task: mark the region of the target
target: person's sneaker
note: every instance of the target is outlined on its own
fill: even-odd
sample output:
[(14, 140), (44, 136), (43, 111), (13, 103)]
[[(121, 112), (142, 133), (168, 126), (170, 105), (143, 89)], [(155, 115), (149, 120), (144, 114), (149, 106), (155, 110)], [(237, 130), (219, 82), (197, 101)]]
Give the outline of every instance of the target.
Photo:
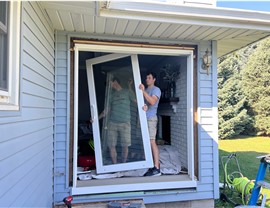
[(144, 176), (160, 176), (161, 174), (160, 169), (155, 168), (157, 167), (152, 167), (154, 168), (151, 168), (146, 172)]

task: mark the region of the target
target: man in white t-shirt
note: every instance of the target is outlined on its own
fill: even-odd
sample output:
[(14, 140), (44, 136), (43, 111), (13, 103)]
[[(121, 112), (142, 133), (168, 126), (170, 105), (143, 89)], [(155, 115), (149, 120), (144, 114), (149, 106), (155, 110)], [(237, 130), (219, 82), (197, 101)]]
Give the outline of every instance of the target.
[(138, 87), (142, 90), (146, 105), (147, 105), (147, 109), (146, 113), (148, 125), (150, 140), (152, 152), (152, 154), (154, 162), (154, 167), (148, 170), (145, 176), (159, 176), (161, 175), (160, 168), (159, 155), (159, 151), (158, 147), (156, 143), (157, 123), (158, 119), (157, 118), (157, 110), (161, 94), (161, 90), (156, 86), (155, 87), (156, 75), (154, 72), (151, 72), (147, 74), (146, 79), (147, 88), (142, 84)]

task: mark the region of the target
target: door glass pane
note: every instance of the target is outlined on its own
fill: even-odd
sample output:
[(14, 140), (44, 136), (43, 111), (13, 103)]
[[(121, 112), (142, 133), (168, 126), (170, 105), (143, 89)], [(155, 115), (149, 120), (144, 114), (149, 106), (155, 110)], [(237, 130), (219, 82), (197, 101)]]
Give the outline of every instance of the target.
[(8, 75), (7, 71), (8, 69), (7, 56), (8, 52), (7, 43), (7, 35), (2, 33), (0, 33), (0, 90), (2, 90), (7, 91), (8, 87)]
[(99, 122), (100, 140), (102, 156), (102, 162), (104, 166), (109, 165), (126, 163), (140, 161), (145, 161), (145, 156), (141, 131), (135, 92), (134, 80), (130, 56), (112, 61), (105, 62), (100, 64), (93, 65), (93, 71), (98, 114), (100, 119)]
[(7, 17), (6, 13), (7, 15), (7, 1), (0, 1), (0, 22), (4, 25), (6, 25), (7, 20), (6, 15)]
[(7, 14), (8, 4), (6, 1), (2, 1), (1, 3), (0, 1), (0, 90), (2, 90), (7, 91), (8, 87), (8, 67), (7, 62), (8, 56), (7, 58), (8, 50), (8, 44), (7, 21)]

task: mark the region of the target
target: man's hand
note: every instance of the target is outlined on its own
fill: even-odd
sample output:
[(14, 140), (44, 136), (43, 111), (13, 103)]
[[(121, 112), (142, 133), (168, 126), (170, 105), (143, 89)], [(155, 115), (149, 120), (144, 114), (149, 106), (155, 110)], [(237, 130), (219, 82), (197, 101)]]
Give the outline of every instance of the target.
[(104, 109), (102, 113), (100, 113), (100, 116), (99, 114), (98, 119), (101, 119), (105, 117), (106, 115), (106, 113)]
[(148, 107), (145, 103), (144, 106), (141, 108), (145, 111), (149, 110), (148, 109)]
[(140, 84), (139, 87), (140, 90), (145, 91), (145, 86), (142, 84)]

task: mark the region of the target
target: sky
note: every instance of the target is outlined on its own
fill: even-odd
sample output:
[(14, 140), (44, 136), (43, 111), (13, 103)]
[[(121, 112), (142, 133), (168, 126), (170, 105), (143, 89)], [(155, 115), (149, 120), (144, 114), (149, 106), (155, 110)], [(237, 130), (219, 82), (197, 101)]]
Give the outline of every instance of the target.
[(252, 10), (261, 11), (270, 12), (270, 0), (263, 0), (259, 1), (253, 0), (217, 0), (217, 7), (223, 7), (232, 8), (243, 9)]

